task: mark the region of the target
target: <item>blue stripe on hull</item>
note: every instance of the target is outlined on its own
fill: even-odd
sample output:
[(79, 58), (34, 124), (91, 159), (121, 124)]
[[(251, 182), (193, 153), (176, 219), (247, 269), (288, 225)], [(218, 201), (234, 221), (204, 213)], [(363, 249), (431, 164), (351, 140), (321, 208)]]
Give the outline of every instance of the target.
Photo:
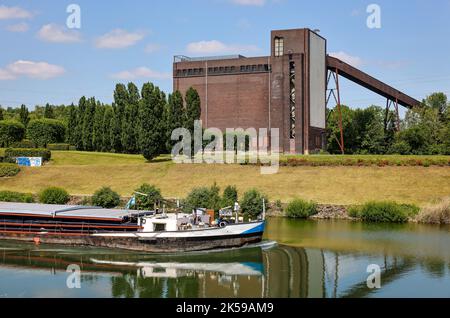
[(263, 233), (265, 229), (265, 221), (264, 221), (253, 228), (242, 233), (242, 234), (246, 235), (248, 234), (259, 233)]

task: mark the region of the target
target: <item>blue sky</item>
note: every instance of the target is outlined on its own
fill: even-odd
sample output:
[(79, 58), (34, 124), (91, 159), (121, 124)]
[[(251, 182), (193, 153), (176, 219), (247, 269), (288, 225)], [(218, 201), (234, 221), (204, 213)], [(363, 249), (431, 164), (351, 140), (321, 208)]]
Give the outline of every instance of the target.
[[(21, 1), (1, 0), (0, 5), (0, 35), (2, 44), (0, 58), (0, 104), (4, 106), (17, 106), (23, 103), (31, 107), (48, 102), (55, 104), (77, 102), (81, 95), (95, 96), (104, 102), (111, 102), (115, 83), (133, 81), (139, 85), (147, 81), (153, 81), (168, 93), (172, 90), (171, 72), (173, 55), (217, 55), (239, 53), (249, 56), (269, 55), (269, 30), (276, 29), (308, 27), (321, 30), (321, 34), (328, 39), (328, 52), (336, 54), (372, 75), (419, 99), (435, 91), (443, 91), (450, 95), (450, 0), (399, 0), (343, 1), (317, 0), (313, 1), (285, 0), (184, 0), (146, 1), (142, 0), (112, 1), (59, 0)], [(355, 107), (365, 107), (372, 104), (384, 105), (384, 99), (353, 84), (343, 81), (342, 102)], [(81, 30), (67, 29), (67, 6), (74, 3), (81, 7)], [(366, 8), (373, 2), (381, 7), (381, 29), (368, 29), (366, 22), (368, 15)]]

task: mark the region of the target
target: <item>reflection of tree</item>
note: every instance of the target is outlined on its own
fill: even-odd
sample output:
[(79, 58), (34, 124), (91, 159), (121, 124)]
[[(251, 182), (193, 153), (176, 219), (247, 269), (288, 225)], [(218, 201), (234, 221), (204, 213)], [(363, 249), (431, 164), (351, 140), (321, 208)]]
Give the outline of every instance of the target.
[(124, 274), (121, 276), (111, 277), (111, 284), (112, 296), (115, 298), (131, 298), (135, 297), (136, 276), (132, 274)]
[(116, 298), (131, 298), (135, 297), (142, 298), (187, 298), (198, 297), (199, 293), (199, 278), (195, 276), (178, 278), (147, 278), (139, 276), (136, 274), (129, 273), (124, 275), (111, 278), (112, 292), (112, 296)]
[(444, 261), (436, 259), (427, 259), (421, 262), (421, 268), (432, 276), (434, 277), (441, 278), (445, 277), (446, 273), (446, 265)]

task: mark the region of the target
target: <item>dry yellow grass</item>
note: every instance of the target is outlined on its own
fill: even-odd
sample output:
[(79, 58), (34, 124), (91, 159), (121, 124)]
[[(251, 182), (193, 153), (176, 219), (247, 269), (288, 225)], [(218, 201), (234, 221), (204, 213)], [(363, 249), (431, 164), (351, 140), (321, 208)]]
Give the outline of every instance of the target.
[(391, 200), (403, 203), (414, 203), (422, 206), (450, 194), (450, 167), (444, 167), (281, 167), (279, 173), (274, 175), (261, 175), (259, 167), (251, 166), (227, 165), (178, 165), (163, 159), (155, 163), (146, 163), (142, 156), (68, 152), (53, 152), (53, 159), (51, 163), (41, 168), (23, 168), (17, 177), (0, 179), (0, 190), (5, 190), (36, 193), (48, 186), (56, 186), (63, 187), (72, 194), (91, 194), (101, 186), (109, 186), (123, 195), (130, 195), (134, 189), (143, 183), (156, 184), (166, 197), (179, 198), (184, 197), (193, 187), (209, 185), (216, 181), (222, 188), (228, 184), (236, 185), (241, 193), (254, 186), (268, 194), (271, 200), (281, 200), (285, 202), (295, 197), (299, 197), (325, 204), (358, 204), (372, 200)]
[(434, 224), (450, 224), (450, 196), (437, 203), (429, 205), (424, 208), (417, 217), (417, 221), (421, 223)]

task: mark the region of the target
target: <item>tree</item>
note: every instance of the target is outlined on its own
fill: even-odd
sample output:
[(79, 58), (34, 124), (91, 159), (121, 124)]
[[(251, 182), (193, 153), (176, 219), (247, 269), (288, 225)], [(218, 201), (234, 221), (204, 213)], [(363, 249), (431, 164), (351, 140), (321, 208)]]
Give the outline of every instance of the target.
[(72, 104), (69, 108), (68, 113), (68, 123), (67, 136), (67, 140), (70, 145), (76, 145), (77, 143), (77, 139), (76, 139), (78, 135), (77, 133), (78, 123), (78, 112), (76, 107)]
[(25, 135), (25, 126), (21, 123), (16, 121), (10, 120), (2, 120), (0, 123), (0, 147), (10, 147), (11, 143), (18, 142), (22, 141)]
[(266, 207), (268, 202), (267, 196), (255, 189), (251, 189), (245, 193), (244, 194), (241, 204), (242, 212), (249, 215), (253, 217), (257, 217), (259, 215), (263, 212), (263, 205), (265, 201)]
[(121, 153), (123, 148), (122, 149), (121, 134), (121, 121), (120, 116), (118, 112), (118, 109), (114, 103), (113, 105), (113, 112), (111, 121), (110, 134), (111, 150), (112, 150), (116, 153)]
[[(341, 153), (339, 145), (340, 139), (340, 135), (339, 116), (338, 107), (336, 106), (328, 115), (327, 127), (328, 143), (327, 149), (331, 153), (336, 154)], [(353, 130), (352, 120), (353, 122), (354, 112), (347, 106), (341, 104), (342, 119), (342, 123), (344, 135), (344, 143), (346, 152), (352, 152), (354, 147), (354, 139), (355, 133)]]
[(233, 208), (234, 204), (238, 201), (238, 192), (236, 186), (227, 186), (224, 190), (222, 201), (222, 206), (225, 207), (232, 206)]
[(166, 144), (166, 150), (170, 152), (172, 148), (176, 142), (171, 140), (171, 136), (173, 131), (178, 128), (183, 128), (186, 115), (185, 109), (183, 103), (183, 96), (178, 90), (169, 96), (169, 101), (167, 105), (165, 114)]
[(138, 188), (134, 191), (139, 193), (137, 194), (136, 195), (136, 205), (138, 210), (152, 210), (163, 198), (160, 189), (153, 185), (145, 184), (143, 184)]
[(30, 120), (29, 116), (29, 112), (26, 106), (22, 104), (20, 110), (19, 114), (20, 122), (26, 127), (28, 124)]
[(83, 130), (85, 115), (87, 105), (87, 101), (85, 96), (84, 96), (80, 98), (78, 106), (77, 119), (77, 123), (76, 128), (73, 134), (73, 136), (77, 150), (84, 150), (83, 135)]
[(138, 117), (140, 96), (138, 88), (132, 83), (128, 83), (128, 100), (126, 106), (122, 124), (122, 143), (124, 152), (129, 153), (137, 153), (139, 150), (137, 139), (138, 139)]
[(201, 116), (201, 106), (200, 97), (198, 93), (195, 89), (191, 87), (186, 93), (186, 110), (185, 125), (184, 127), (190, 131), (193, 132), (194, 126), (194, 121), (199, 120), (200, 120)]
[(106, 106), (105, 108), (103, 120), (102, 125), (102, 133), (103, 137), (102, 146), (102, 151), (107, 152), (111, 151), (112, 147), (111, 142), (111, 128), (113, 117), (113, 110), (111, 106)]
[(93, 123), (92, 140), (92, 144), (93, 150), (100, 152), (103, 148), (103, 128), (104, 130), (103, 123), (104, 115), (105, 111), (105, 107), (98, 102), (97, 107), (96, 105)]
[(446, 113), (449, 106), (448, 102), (447, 97), (444, 93), (440, 92), (436, 93), (434, 93), (430, 95), (424, 100), (423, 104), (427, 107), (437, 110), (441, 119), (444, 119)]
[(164, 96), (159, 89), (159, 88), (150, 83), (144, 83), (142, 90), (142, 98), (139, 109), (139, 142), (142, 153), (147, 160), (151, 160), (160, 155), (162, 146), (163, 132), (163, 114)]
[[(118, 135), (119, 141), (116, 141), (116, 147), (114, 148), (116, 152), (123, 152), (122, 135), (122, 130), (125, 114), (126, 107), (128, 103), (129, 98), (127, 89), (124, 84), (116, 84), (114, 92), (114, 99), (115, 121), (115, 130)], [(120, 141), (120, 146), (119, 144)]]
[(88, 99), (86, 105), (86, 109), (84, 115), (84, 119), (82, 129), (83, 149), (86, 151), (92, 151), (93, 149), (93, 134), (94, 118), (96, 106), (96, 102), (95, 98), (91, 97), (93, 98)]
[(3, 120), (4, 120), (4, 112), (2, 107), (0, 105), (0, 121)]
[(38, 147), (47, 147), (48, 144), (55, 143), (59, 143), (64, 142), (65, 138), (66, 127), (63, 122), (57, 120), (51, 119), (40, 119), (36, 120), (31, 120), (28, 126), (27, 131), (28, 138)]
[(51, 105), (47, 103), (45, 106), (44, 114), (44, 118), (50, 119), (54, 119), (55, 117), (54, 113), (53, 106), (51, 106)]

